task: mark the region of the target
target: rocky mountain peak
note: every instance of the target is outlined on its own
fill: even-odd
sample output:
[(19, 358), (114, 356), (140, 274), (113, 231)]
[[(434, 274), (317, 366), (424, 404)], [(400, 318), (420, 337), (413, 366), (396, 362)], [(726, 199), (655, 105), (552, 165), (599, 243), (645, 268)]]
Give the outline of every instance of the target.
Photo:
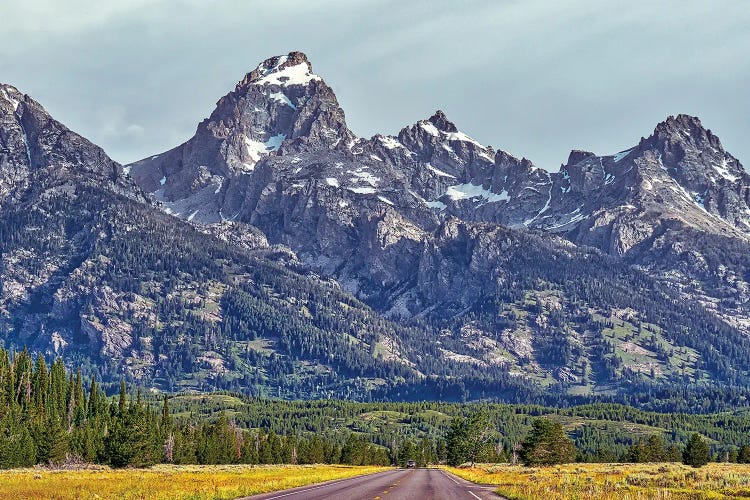
[(671, 116), (657, 125), (652, 136), (642, 140), (639, 146), (640, 150), (653, 150), (658, 154), (663, 167), (679, 180), (681, 184), (688, 183), (695, 189), (703, 189), (712, 185), (728, 183), (732, 184), (748, 176), (739, 161), (724, 150), (719, 138), (703, 126), (699, 118), (684, 114)]
[[(200, 231), (144, 208), (114, 200), (105, 214), (100, 209), (110, 193), (136, 193), (122, 169), (95, 146), (52, 119), (40, 105), (11, 86), (0, 85), (0, 229), (14, 238), (0, 238), (0, 331), (7, 331), (2, 314), (15, 308), (8, 319), (22, 318), (21, 335), (37, 335), (37, 324), (66, 325), (61, 338), (72, 345), (80, 331), (102, 355), (118, 361), (128, 356), (165, 374), (172, 361), (149, 347), (182, 345), (184, 318), (157, 307), (152, 312), (166, 328), (140, 329), (152, 321), (151, 305), (166, 295), (187, 306), (196, 302), (195, 336), (246, 321), (222, 305), (236, 299), (274, 312), (257, 316), (263, 325), (293, 317), (292, 344), (303, 345), (323, 333), (332, 330), (350, 356), (355, 345), (348, 340), (369, 317), (378, 323), (356, 363), (373, 359), (372, 350), (403, 337), (406, 348), (430, 352), (380, 321), (380, 317), (426, 318), (438, 328), (418, 334), (424, 339), (448, 325), (454, 334), (439, 336), (441, 356), (424, 364), (428, 367), (455, 359), (508, 366), (518, 373), (550, 364), (548, 338), (584, 348), (580, 357), (553, 361), (561, 367), (603, 365), (594, 334), (625, 313), (634, 323), (622, 353), (642, 352), (645, 373), (660, 356), (646, 338), (675, 326), (662, 340), (694, 335), (678, 346), (713, 354), (748, 334), (750, 178), (697, 118), (684, 115), (670, 117), (637, 147), (605, 157), (574, 149), (560, 172), (550, 173), (521, 158), (484, 146), (458, 129), (441, 111), (402, 130), (397, 137), (377, 135), (369, 140), (353, 137), (332, 90), (316, 75), (305, 54), (294, 52), (265, 60), (224, 97), (191, 139), (167, 152), (153, 155), (124, 169), (169, 213), (196, 224)], [(352, 301), (326, 287), (319, 292), (333, 308), (324, 310), (314, 299), (312, 282), (285, 281), (311, 271), (372, 306), (360, 320), (353, 316)], [(296, 329), (303, 312), (324, 326)], [(717, 366), (749, 362), (736, 356), (711, 360)], [(25, 210), (46, 204), (44, 215), (26, 220)], [(44, 299), (46, 319), (39, 319), (37, 296)], [(34, 249), (57, 249), (51, 261)], [(671, 319), (679, 306), (685, 325)], [(285, 331), (270, 330), (269, 345)], [(467, 344), (469, 330), (482, 341)], [(346, 319), (334, 330), (330, 326), (336, 317)], [(224, 241), (219, 246), (202, 232)], [(487, 358), (470, 358), (485, 349)]]
[(107, 156), (102, 149), (70, 130), (50, 116), (43, 106), (11, 85), (0, 84), (0, 201), (7, 199), (34, 199), (38, 196), (54, 193), (70, 193), (82, 186), (103, 189), (145, 202), (144, 194), (129, 177), (124, 176), (122, 167)]
[(698, 117), (682, 114), (675, 116), (670, 116), (664, 121), (658, 124), (650, 137), (641, 142), (641, 146), (656, 149), (667, 156), (669, 160), (680, 161), (689, 150), (698, 151), (702, 150), (713, 153), (724, 153), (720, 140), (710, 130), (705, 128)]
[(438, 110), (426, 121), (433, 125), (440, 131), (451, 133), (458, 132), (458, 129), (454, 123), (450, 121), (442, 110)]
[(667, 119), (659, 123), (655, 128), (654, 135), (671, 135), (675, 133), (687, 133), (699, 135), (706, 131), (703, 126), (699, 117), (683, 114), (679, 114), (675, 116), (668, 116)]
[(581, 150), (572, 150), (569, 155), (568, 159), (566, 163), (563, 167), (566, 167), (574, 165), (588, 158), (596, 156), (595, 153), (587, 151)]
[(8, 84), (4, 84), (0, 83), (0, 113), (2, 113), (3, 109), (15, 112), (20, 104), (24, 99), (24, 95), (13, 86)]
[(237, 91), (250, 85), (278, 85), (283, 87), (295, 85), (305, 85), (313, 81), (318, 81), (322, 79), (313, 73), (312, 65), (305, 54), (296, 50), (286, 55), (275, 56), (265, 60), (249, 73), (241, 80), (237, 86)]

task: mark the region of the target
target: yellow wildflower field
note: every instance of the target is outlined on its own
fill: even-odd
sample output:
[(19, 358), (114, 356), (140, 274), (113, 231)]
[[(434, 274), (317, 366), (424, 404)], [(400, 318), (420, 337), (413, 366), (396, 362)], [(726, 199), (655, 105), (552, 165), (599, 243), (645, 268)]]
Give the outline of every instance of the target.
[(176, 466), (158, 465), (150, 468), (140, 469), (111, 469), (104, 467), (81, 470), (49, 470), (38, 468), (0, 471), (0, 499), (164, 499), (227, 499), (296, 487), (314, 483), (345, 478), (387, 470), (387, 467), (368, 466), (312, 465), (303, 466), (281, 465), (257, 465)]
[(478, 483), (496, 485), (498, 493), (512, 500), (534, 500), (591, 499), (614, 500), (667, 499), (722, 499), (750, 497), (750, 465), (738, 464), (712, 463), (697, 469), (677, 463), (653, 463), (649, 464), (570, 464), (559, 466), (540, 468), (504, 465), (478, 465), (473, 468), (462, 468), (444, 467), (449, 471), (465, 479)]

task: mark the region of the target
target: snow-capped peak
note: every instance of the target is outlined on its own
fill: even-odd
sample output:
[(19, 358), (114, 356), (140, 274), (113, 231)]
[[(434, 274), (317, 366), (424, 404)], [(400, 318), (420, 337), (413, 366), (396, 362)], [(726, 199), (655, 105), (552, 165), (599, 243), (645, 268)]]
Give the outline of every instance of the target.
[[(440, 142), (447, 141), (458, 141), (471, 143), (482, 149), (487, 149), (477, 141), (459, 130), (453, 122), (449, 121), (443, 111), (439, 110), (427, 120), (422, 120), (417, 123), (418, 127), (428, 134), (437, 138)], [(493, 158), (489, 158), (491, 162)]]
[(298, 52), (292, 52), (287, 55), (277, 56), (268, 59), (260, 64), (249, 76), (249, 83), (257, 85), (278, 85), (282, 86), (297, 85), (305, 85), (314, 80), (322, 80), (319, 76), (313, 73), (311, 65), (305, 54)]

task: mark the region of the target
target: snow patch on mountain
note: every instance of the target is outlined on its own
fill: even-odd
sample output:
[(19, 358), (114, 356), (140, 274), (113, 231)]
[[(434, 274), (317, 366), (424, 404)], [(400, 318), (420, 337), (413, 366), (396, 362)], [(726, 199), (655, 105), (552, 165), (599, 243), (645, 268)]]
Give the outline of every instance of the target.
[(244, 140), (248, 157), (252, 160), (253, 164), (245, 164), (246, 166), (252, 168), (260, 160), (261, 156), (278, 150), (286, 137), (286, 134), (278, 134), (273, 136), (264, 142), (257, 141), (244, 136)]
[(733, 174), (729, 172), (728, 166), (728, 162), (726, 158), (723, 158), (720, 165), (713, 165), (714, 170), (716, 170), (722, 177), (726, 179), (730, 182), (736, 182), (740, 177)]
[(348, 187), (347, 189), (352, 192), (358, 194), (373, 194), (377, 191), (374, 188), (370, 187)]
[(488, 202), (494, 202), (507, 201), (509, 198), (507, 191), (498, 194), (482, 187), (483, 186), (468, 183), (449, 186), (445, 194), (449, 198), (454, 201), (477, 198), (482, 198)]
[(385, 147), (389, 149), (404, 148), (404, 147), (399, 141), (392, 137), (386, 136), (379, 136), (378, 139), (383, 145)]
[(619, 162), (629, 155), (633, 148), (626, 150), (618, 153), (613, 156), (613, 158), (615, 162)]
[(440, 135), (440, 132), (432, 123), (423, 121), (419, 123), (419, 126), (430, 135), (437, 137)]
[(455, 178), (455, 176), (446, 172), (443, 171), (433, 166), (429, 163), (425, 163), (425, 168), (426, 168), (437, 175), (441, 177)]
[(347, 173), (350, 173), (353, 177), (349, 180), (354, 183), (359, 183), (363, 182), (369, 184), (375, 188), (381, 180), (380, 178), (375, 176), (371, 173), (363, 170), (361, 168), (354, 171), (348, 169)]
[(289, 98), (288, 96), (281, 92), (273, 92), (268, 96), (272, 99), (277, 102), (281, 102), (281, 103), (285, 104), (294, 110), (298, 109)]
[(307, 63), (303, 62), (293, 66), (288, 66), (282, 69), (277, 69), (287, 60), (285, 55), (278, 60), (280, 61), (275, 68), (271, 69), (266, 75), (255, 82), (258, 85), (264, 85), (268, 84), (281, 86), (300, 85), (306, 85), (315, 80), (321, 80), (321, 78), (311, 72)]
[(468, 142), (480, 147), (483, 148), (481, 144), (472, 138), (462, 132), (443, 132), (447, 140), (451, 141), (455, 141)]
[(14, 112), (16, 112), (20, 103), (20, 100), (15, 98), (10, 95), (13, 94), (18, 94), (18, 91), (12, 87), (8, 86), (0, 86), (0, 94), (6, 101), (10, 102), (13, 108)]

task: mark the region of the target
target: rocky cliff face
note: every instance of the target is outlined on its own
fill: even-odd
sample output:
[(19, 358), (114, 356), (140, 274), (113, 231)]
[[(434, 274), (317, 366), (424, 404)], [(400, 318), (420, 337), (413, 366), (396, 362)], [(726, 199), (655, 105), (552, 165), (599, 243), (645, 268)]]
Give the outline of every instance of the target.
[[(387, 322), (333, 284), (299, 274), (299, 261), (288, 248), (273, 244), (259, 230), (240, 221), (225, 221), (197, 227), (161, 212), (116, 162), (94, 145), (51, 118), (40, 105), (11, 86), (0, 86), (0, 339), (7, 348), (29, 347), (51, 356), (62, 355), (71, 364), (82, 362), (106, 381), (124, 376), (163, 389), (233, 388), (258, 394), (273, 386), (275, 395), (364, 397), (376, 390), (385, 391), (397, 380), (408, 386), (420, 383), (419, 365), (433, 358), (432, 354), (416, 356), (412, 335), (425, 333)], [(306, 133), (321, 127), (305, 120)], [(306, 135), (294, 146), (305, 149)], [(389, 355), (372, 356), (374, 349)]]
[(103, 188), (138, 201), (146, 201), (144, 194), (128, 176), (124, 175), (122, 167), (107, 157), (104, 151), (50, 117), (42, 106), (10, 85), (0, 84), (0, 203), (11, 203), (27, 197), (39, 196), (44, 193), (68, 191), (74, 189), (74, 184)]
[(750, 239), (749, 176), (696, 117), (672, 116), (632, 148), (610, 156), (575, 150), (556, 173), (473, 140), (439, 111), (391, 136), (358, 137), (349, 129), (336, 97), (303, 54), (296, 52), (267, 60), (245, 76), (183, 145), (121, 168), (99, 149), (51, 119), (38, 104), (5, 85), (0, 93), (0, 199), (2, 330), (6, 342), (61, 352), (93, 353), (116, 369), (164, 387), (281, 387), (289, 396), (417, 394), (428, 387), (442, 395), (447, 383), (463, 394), (518, 398), (545, 387), (555, 393), (627, 392), (635, 386), (678, 386), (698, 381), (750, 385)]
[[(222, 98), (209, 119), (199, 125), (196, 135), (177, 149), (133, 164), (131, 172), (141, 186), (163, 202), (167, 211), (206, 225), (227, 219), (243, 221), (258, 227), (273, 242), (289, 246), (310, 270), (336, 279), (347, 289), (381, 310), (409, 318), (431, 305), (417, 298), (414, 284), (422, 278), (424, 251), (435, 244), (438, 227), (450, 218), (543, 231), (565, 237), (576, 244), (593, 247), (662, 276), (668, 284), (694, 298), (711, 303), (734, 294), (730, 315), (747, 319), (747, 282), (743, 275), (744, 257), (738, 266), (717, 263), (723, 258), (737, 261), (721, 250), (727, 237), (738, 250), (748, 246), (750, 179), (738, 161), (723, 149), (718, 138), (703, 127), (698, 119), (681, 114), (658, 125), (653, 134), (629, 150), (606, 156), (575, 150), (558, 172), (550, 173), (524, 160), (482, 145), (461, 131), (440, 111), (392, 136), (356, 137), (346, 126), (344, 115), (331, 91), (301, 53), (266, 60), (240, 82), (235, 91)], [(703, 235), (696, 247), (695, 234)]]

